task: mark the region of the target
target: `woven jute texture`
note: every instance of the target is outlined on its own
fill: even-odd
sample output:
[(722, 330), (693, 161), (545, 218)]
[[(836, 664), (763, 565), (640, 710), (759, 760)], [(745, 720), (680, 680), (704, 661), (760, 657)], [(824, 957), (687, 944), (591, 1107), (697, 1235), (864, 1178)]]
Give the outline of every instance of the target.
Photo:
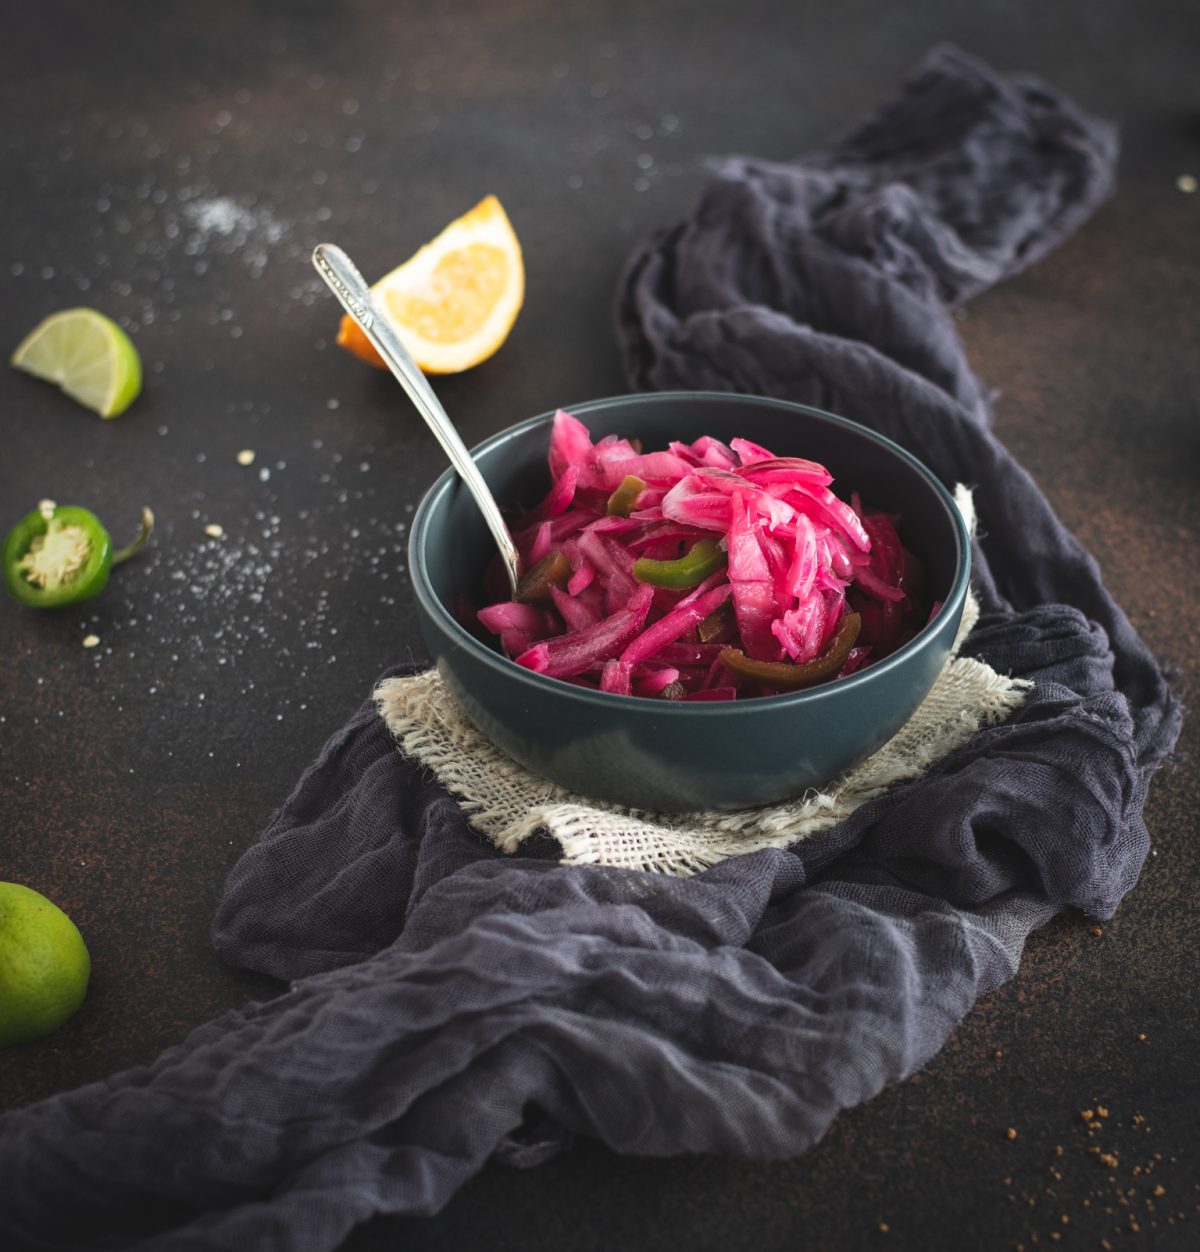
[[(503, 851), (513, 852), (535, 832), (546, 832), (560, 844), (565, 864), (593, 864), (682, 875), (699, 872), (730, 856), (772, 847), (780, 849), (836, 824), (893, 785), (913, 779), (966, 742), (982, 726), (1003, 721), (1024, 703), (1030, 683), (1002, 675), (978, 660), (957, 655), (980, 613), (973, 596), (968, 596), (955, 645), (931, 691), (908, 722), (881, 749), (823, 789), (771, 806), (729, 813), (664, 814), (624, 808), (574, 794), (534, 774), (508, 757), (478, 731), (434, 670), (383, 681), (375, 692), (379, 710), (402, 751), (427, 765), (459, 801), (471, 825)], [(969, 493), (960, 486), (955, 499), (970, 524), (975, 514)]]

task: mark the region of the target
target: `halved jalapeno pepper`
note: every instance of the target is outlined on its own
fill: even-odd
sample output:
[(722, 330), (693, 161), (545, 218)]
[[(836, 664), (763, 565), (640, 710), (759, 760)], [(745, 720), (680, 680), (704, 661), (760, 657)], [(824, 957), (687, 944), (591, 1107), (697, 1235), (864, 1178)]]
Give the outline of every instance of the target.
[(98, 595), (106, 586), (112, 566), (130, 558), (146, 544), (154, 525), (153, 513), (143, 507), (141, 527), (131, 544), (114, 552), (109, 534), (94, 513), (82, 508), (56, 505), (54, 501), (44, 500), (12, 528), (5, 540), (1, 558), (5, 583), (12, 596), (31, 607), (50, 608), (84, 601)]

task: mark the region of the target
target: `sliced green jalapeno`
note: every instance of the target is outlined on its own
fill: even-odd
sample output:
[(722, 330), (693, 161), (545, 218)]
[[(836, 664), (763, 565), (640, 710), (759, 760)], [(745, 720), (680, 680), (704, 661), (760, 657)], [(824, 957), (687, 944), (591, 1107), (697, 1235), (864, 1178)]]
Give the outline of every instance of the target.
[(571, 567), (567, 559), (561, 551), (555, 550), (545, 556), (523, 575), (518, 583), (513, 599), (520, 603), (533, 604), (548, 604), (553, 603), (551, 585), (564, 587), (571, 575)]
[(627, 475), (610, 496), (607, 503), (607, 515), (612, 516), (628, 517), (635, 507), (638, 497), (645, 488), (647, 484), (636, 475)]
[(631, 570), (636, 580), (656, 586), (674, 590), (695, 587), (726, 564), (727, 554), (720, 548), (715, 540), (703, 539), (694, 544), (684, 555), (674, 560), (655, 560), (643, 557), (634, 562)]
[(811, 686), (835, 675), (840, 670), (857, 638), (861, 627), (861, 619), (857, 613), (849, 613), (843, 618), (824, 653), (810, 661), (802, 664), (761, 661), (750, 659), (739, 649), (723, 649), (719, 658), (724, 667), (737, 675), (779, 691), (791, 691)]

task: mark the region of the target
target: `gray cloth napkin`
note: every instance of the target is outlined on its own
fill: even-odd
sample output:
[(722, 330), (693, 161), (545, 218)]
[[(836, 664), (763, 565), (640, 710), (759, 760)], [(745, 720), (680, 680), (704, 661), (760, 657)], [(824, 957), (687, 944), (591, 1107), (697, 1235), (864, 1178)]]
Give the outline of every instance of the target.
[(1013, 975), (1027, 934), (1065, 907), (1107, 918), (1136, 880), (1149, 842), (1140, 814), (1150, 775), (1174, 744), (1181, 716), (1158, 667), (1031, 479), (988, 431), (986, 393), (967, 365), (946, 307), (1031, 262), (1066, 235), (1112, 188), (1115, 136), (1041, 82), (999, 76), (951, 49), (925, 61), (892, 99), (831, 148), (792, 164), (725, 161), (692, 217), (646, 244), (631, 261), (619, 300), (620, 335), (635, 386), (727, 388), (804, 400), (870, 424), (914, 451), (948, 484), (971, 482), (987, 534), (973, 553), (983, 617), (966, 650), (1036, 685), (1013, 719), (983, 731), (921, 778), (866, 804), (834, 829), (789, 848), (736, 857), (690, 879), (498, 855), (471, 831), (454, 801), (420, 766), (399, 754), (371, 702), (331, 739), (265, 833), (232, 872), (215, 926), (224, 959), (295, 981), (284, 995), (215, 1020), (151, 1064), (0, 1118), (0, 1246), (6, 1248), (333, 1249), (354, 1225), (378, 1213), (433, 1213), (490, 1158), (533, 1165), (578, 1132), (629, 1154), (723, 1153), (754, 1159), (795, 1155), (816, 1141), (836, 1114), (922, 1066), (980, 995)]

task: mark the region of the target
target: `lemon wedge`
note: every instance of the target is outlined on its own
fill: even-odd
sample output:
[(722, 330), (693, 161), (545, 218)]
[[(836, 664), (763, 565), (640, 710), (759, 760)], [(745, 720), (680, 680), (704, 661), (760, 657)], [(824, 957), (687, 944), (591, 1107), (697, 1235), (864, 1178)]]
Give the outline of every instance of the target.
[[(503, 208), (495, 196), (488, 196), (371, 288), (379, 311), (387, 317), (418, 365), (428, 374), (450, 374), (469, 369), (492, 356), (507, 338), (524, 300), (524, 270), (520, 244)], [(343, 317), (336, 342), (366, 361), (383, 368), (383, 363), (360, 329), (347, 317)]]

